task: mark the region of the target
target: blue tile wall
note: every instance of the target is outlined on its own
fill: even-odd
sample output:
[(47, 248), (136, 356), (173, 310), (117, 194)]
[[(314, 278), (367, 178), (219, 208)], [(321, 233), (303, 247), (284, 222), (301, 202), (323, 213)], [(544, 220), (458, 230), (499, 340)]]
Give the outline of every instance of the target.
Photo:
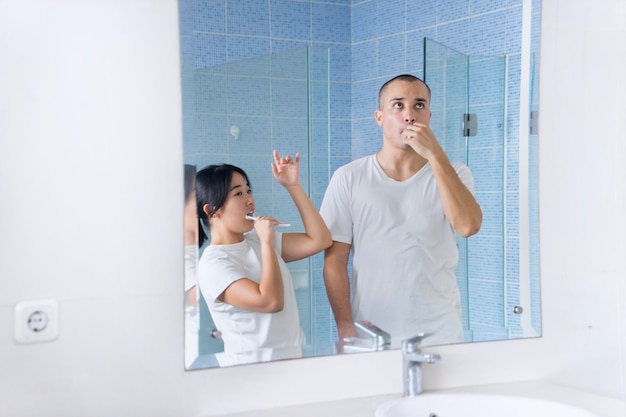
[[(471, 84), (472, 110), (480, 114), (478, 140), (471, 142), (468, 162), (475, 177), (476, 195), (487, 215), (479, 235), (459, 243), (468, 253), (468, 263), (459, 267), (459, 276), (468, 275), (469, 281), (459, 280), (468, 315), (465, 319), (468, 340), (485, 340), (494, 335), (519, 335), (517, 316), (510, 316), (509, 307), (495, 302), (505, 292), (516, 301), (512, 284), (518, 276), (519, 220), (516, 216), (519, 164), (518, 123), (522, 0), (179, 0), (181, 43), (185, 161), (199, 166), (217, 162), (239, 163), (251, 174), (256, 197), (268, 198), (260, 204), (296, 221), (292, 208), (276, 188), (268, 166), (272, 148), (291, 153), (308, 147), (299, 140), (309, 134), (311, 154), (305, 155), (302, 176), (316, 205), (320, 204), (329, 176), (336, 168), (356, 158), (376, 152), (381, 144), (380, 129), (373, 119), (379, 86), (402, 71), (424, 77), (424, 38), (430, 38), (473, 58), (507, 56), (507, 72), (501, 71), (498, 63), (484, 60), (469, 65), (475, 70)], [(318, 255), (311, 259), (309, 293), (297, 293), (302, 305), (301, 318), (309, 339), (319, 343), (319, 353), (331, 353), (335, 329), (321, 275), (323, 257)], [(433, 130), (456, 158), (464, 155), (463, 147), (448, 137), (458, 130), (458, 120), (445, 114), (443, 97), (433, 97)], [(300, 73), (307, 67), (306, 58), (293, 51), (312, 47), (311, 79), (315, 81), (306, 100), (285, 100), (285, 92), (308, 93)], [(531, 254), (531, 276), (533, 325), (540, 331), (538, 254)], [(507, 82), (507, 113), (503, 114), (495, 88), (485, 82), (497, 75), (499, 86)], [(536, 165), (531, 167), (531, 207), (536, 207), (538, 174)], [(470, 310), (467, 299), (493, 300), (495, 308)], [(533, 51), (538, 51), (539, 12), (533, 18)], [(531, 239), (538, 241), (538, 212), (531, 212)], [(243, 132), (236, 142), (229, 134), (229, 127), (235, 123)], [(535, 0), (534, 10), (539, 10), (540, 0)], [(508, 238), (504, 246), (502, 230)], [(536, 139), (531, 152), (537, 149)]]
[(311, 4), (308, 2), (296, 2), (289, 0), (272, 0), (271, 5), (271, 34), (272, 38), (279, 38), (305, 40), (310, 40), (311, 36)]
[[(228, 35), (242, 35), (260, 37), (270, 37), (270, 0), (244, 1), (238, 1), (226, 0), (226, 27)], [(214, 13), (217, 14), (222, 10), (215, 10)]]
[(320, 3), (312, 1), (312, 40), (317, 42), (350, 43), (350, 8), (340, 5), (336, 5), (325, 3)]
[(409, 33), (418, 29), (422, 29), (432, 27), (436, 27), (438, 20), (437, 14), (438, 12), (438, 0), (408, 0), (406, 3), (406, 31)]
[[(376, 22), (375, 31), (376, 37), (382, 38), (391, 35), (403, 34), (406, 30), (405, 3), (402, 1), (375, 0), (376, 12), (375, 10)], [(402, 55), (398, 55), (399, 59)], [(357, 24), (360, 22), (354, 22)]]
[[(468, 35), (467, 54), (473, 56), (502, 56), (505, 52), (505, 42), (500, 34), (505, 33), (507, 18), (507, 11), (503, 10), (471, 17), (469, 18), (468, 27)], [(519, 34), (521, 37), (521, 30)]]
[(465, 18), (469, 15), (469, 0), (439, 0), (437, 3), (437, 23), (441, 23), (446, 22), (457, 20)]
[(406, 46), (406, 35), (403, 33), (383, 37), (379, 39), (377, 49), (380, 53), (384, 53), (388, 59), (380, 59), (373, 61), (377, 63), (377, 67), (376, 76), (390, 78), (398, 74), (406, 72), (406, 60), (405, 56)]

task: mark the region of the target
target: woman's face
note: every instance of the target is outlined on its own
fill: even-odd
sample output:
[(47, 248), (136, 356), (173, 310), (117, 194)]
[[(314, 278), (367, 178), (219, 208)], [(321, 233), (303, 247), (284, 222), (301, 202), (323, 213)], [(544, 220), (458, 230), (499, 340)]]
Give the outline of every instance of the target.
[(232, 176), (226, 201), (224, 205), (218, 212), (221, 220), (230, 230), (246, 232), (253, 228), (254, 222), (245, 218), (247, 214), (254, 214), (255, 204), (251, 189), (244, 178), (239, 172), (235, 172)]

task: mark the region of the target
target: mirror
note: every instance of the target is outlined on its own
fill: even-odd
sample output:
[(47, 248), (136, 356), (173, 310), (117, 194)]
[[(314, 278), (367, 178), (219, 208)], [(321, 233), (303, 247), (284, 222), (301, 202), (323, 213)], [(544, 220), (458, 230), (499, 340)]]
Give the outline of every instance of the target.
[[(460, 1), (457, 8), (436, 0), (414, 10), (405, 10), (405, 2), (389, 2), (384, 10), (377, 9), (379, 2), (323, 2), (291, 0), (276, 2), (250, 0), (179, 0), (183, 101), (184, 163), (196, 171), (214, 163), (231, 163), (244, 169), (250, 176), (258, 212), (291, 222), (293, 231), (303, 230), (293, 203), (273, 179), (269, 166), (272, 148), (286, 154), (302, 154), (300, 174), (303, 186), (319, 209), (327, 183), (336, 168), (356, 158), (378, 151), (382, 139), (373, 115), (380, 85), (397, 74), (410, 73), (426, 80), (433, 91), (431, 126), (451, 159), (467, 163), (475, 179), (474, 193), (484, 212), (482, 231), (468, 239), (458, 239), (460, 258), (456, 276), (462, 297), (465, 342), (473, 342), (541, 336), (539, 297), (537, 135), (536, 131), (540, 1), (522, 0), (508, 4)], [(322, 278), (323, 254), (290, 264), (301, 327), (308, 343), (298, 352), (256, 352), (234, 364), (221, 357), (223, 346), (203, 298), (193, 291), (194, 262), (204, 249), (196, 246), (194, 232), (186, 241), (186, 315), (186, 369), (196, 369), (289, 358), (337, 354), (337, 335)], [(477, 115), (476, 136), (464, 137), (462, 124), (464, 114)], [(348, 351), (355, 352), (378, 349), (364, 344)], [(363, 326), (363, 341), (371, 337), (371, 327)]]

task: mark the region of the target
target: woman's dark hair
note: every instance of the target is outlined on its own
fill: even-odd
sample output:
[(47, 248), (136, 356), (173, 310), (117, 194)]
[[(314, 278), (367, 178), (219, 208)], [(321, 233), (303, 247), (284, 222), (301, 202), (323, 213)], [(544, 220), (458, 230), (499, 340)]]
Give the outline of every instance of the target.
[[(197, 212), (200, 223), (200, 229), (207, 232), (210, 226), (209, 222), (209, 218), (215, 214), (225, 203), (230, 189), (232, 177), (235, 172), (241, 174), (249, 187), (250, 185), (249, 178), (243, 169), (229, 164), (221, 164), (219, 165), (211, 165), (197, 172), (196, 177), (196, 192)], [(203, 209), (205, 205), (209, 205), (209, 214), (205, 213)], [(199, 241), (199, 247), (203, 244), (205, 237), (200, 236)]]
[(196, 171), (195, 165), (185, 164), (184, 167), (184, 197), (186, 202), (190, 198), (194, 190)]

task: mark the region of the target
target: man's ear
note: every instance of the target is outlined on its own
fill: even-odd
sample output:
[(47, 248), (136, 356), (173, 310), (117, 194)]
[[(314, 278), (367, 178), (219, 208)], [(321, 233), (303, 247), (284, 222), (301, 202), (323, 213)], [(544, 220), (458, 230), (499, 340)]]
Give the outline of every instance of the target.
[(378, 109), (378, 110), (375, 111), (374, 116), (378, 125), (381, 126), (382, 126), (382, 111)]

